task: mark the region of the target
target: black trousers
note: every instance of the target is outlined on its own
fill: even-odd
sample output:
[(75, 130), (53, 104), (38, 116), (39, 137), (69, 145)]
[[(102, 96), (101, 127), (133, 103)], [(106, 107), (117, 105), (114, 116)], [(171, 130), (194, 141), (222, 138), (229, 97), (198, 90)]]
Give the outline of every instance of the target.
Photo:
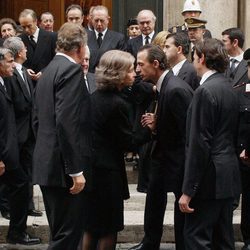
[(195, 209), (194, 213), (186, 214), (184, 230), (185, 250), (206, 250), (210, 249), (217, 250), (231, 250), (235, 249), (234, 244), (234, 238), (232, 221), (233, 213), (233, 197), (232, 199), (210, 200), (203, 200), (195, 199), (190, 203), (190, 207)]
[(48, 250), (76, 250), (82, 235), (83, 231), (83, 222), (84, 206), (83, 208), (84, 200), (84, 194), (82, 191), (80, 194), (74, 195), (70, 194), (68, 188), (57, 187), (53, 187), (41, 186), (45, 207), (51, 234), (50, 239)]
[(244, 242), (247, 244), (250, 244), (250, 211), (249, 213), (250, 207), (250, 170), (248, 169), (243, 169), (241, 170), (242, 190), (242, 197), (241, 216), (241, 230)]
[[(34, 147), (34, 143), (35, 143), (33, 135), (30, 135), (30, 136), (26, 142), (21, 145), (19, 143), (19, 146), (20, 164), (25, 173), (28, 178), (28, 184), (29, 182), (27, 193), (28, 191), (28, 198), (29, 196), (28, 203), (28, 209), (31, 210), (35, 209), (34, 203), (33, 200), (33, 194), (32, 173), (32, 159)], [(10, 197), (9, 191), (10, 193), (9, 188), (6, 184), (2, 183), (0, 183), (0, 211), (7, 212), (9, 212), (10, 208), (9, 207), (9, 195)]]
[(33, 192), (32, 173), (32, 161), (34, 148), (35, 142), (34, 136), (31, 133), (30, 135), (26, 142), (18, 145), (19, 147), (20, 162), (21, 166), (24, 170), (28, 177), (29, 181), (29, 187), (28, 192), (29, 200), (28, 202), (29, 206), (29, 210), (31, 210), (35, 209), (33, 198)]
[[(167, 203), (167, 193), (165, 189), (164, 180), (164, 175), (160, 165), (158, 165), (156, 161), (152, 161), (151, 172), (151, 177), (146, 198), (145, 212), (144, 217), (144, 229), (145, 235), (143, 239), (143, 242), (148, 249), (159, 249), (160, 244), (163, 231), (164, 216)], [(175, 234), (176, 250), (184, 250), (184, 243), (183, 232), (185, 219), (185, 215), (179, 209), (178, 201), (181, 195), (181, 190), (174, 192), (175, 196), (174, 213), (174, 224)]]
[(19, 167), (13, 170), (6, 170), (6, 171), (0, 178), (0, 183), (2, 182), (8, 187), (9, 195), (10, 217), (10, 221), (8, 234), (10, 235), (24, 232), (26, 229), (26, 225), (28, 210), (28, 178), (26, 174), (23, 170), (23, 169)]
[(0, 182), (0, 211), (3, 212), (9, 212), (10, 208), (9, 207), (9, 189), (7, 185), (6, 185), (2, 182)]

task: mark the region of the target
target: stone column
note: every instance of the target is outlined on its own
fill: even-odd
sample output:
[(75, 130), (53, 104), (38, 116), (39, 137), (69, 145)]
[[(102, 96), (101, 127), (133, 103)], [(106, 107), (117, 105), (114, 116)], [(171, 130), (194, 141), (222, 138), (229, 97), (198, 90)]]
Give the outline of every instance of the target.
[(244, 0), (240, 2), (239, 11), (239, 27), (241, 28), (245, 35), (245, 44), (244, 48), (246, 49), (250, 47), (250, 16), (248, 15), (247, 14), (247, 10), (249, 10), (250, 6), (250, 1), (248, 0)]

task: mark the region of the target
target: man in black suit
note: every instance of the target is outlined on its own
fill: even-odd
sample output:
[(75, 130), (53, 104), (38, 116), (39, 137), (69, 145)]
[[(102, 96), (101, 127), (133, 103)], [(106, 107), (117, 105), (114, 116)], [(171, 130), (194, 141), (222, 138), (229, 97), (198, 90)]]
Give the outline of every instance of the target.
[(34, 216), (42, 216), (42, 212), (38, 210), (35, 210), (33, 199), (32, 169), (32, 158), (35, 141), (34, 135), (32, 127), (32, 115), (33, 85), (31, 80), (27, 73), (26, 69), (21, 65), (27, 60), (26, 53), (27, 51), (20, 37), (11, 37), (6, 39), (3, 46), (13, 51), (15, 62), (15, 67), (14, 72), (12, 77), (6, 79), (6, 87), (9, 94), (12, 100), (14, 108), (17, 129), (18, 141), (18, 145), (20, 157), (20, 164), (23, 169), (29, 177), (29, 215)]
[(156, 35), (155, 28), (156, 17), (152, 11), (150, 10), (146, 10), (146, 9), (140, 11), (137, 16), (137, 19), (141, 33), (141, 35), (129, 40), (127, 46), (127, 51), (132, 54), (135, 58), (137, 57), (137, 53), (140, 48), (141, 47), (146, 44), (150, 44)]
[(84, 197), (82, 191), (85, 185), (86, 172), (89, 166), (90, 149), (89, 142), (89, 136), (91, 136), (88, 125), (89, 107), (89, 94), (86, 86), (84, 82), (82, 69), (80, 64), (84, 58), (85, 48), (87, 41), (87, 35), (84, 29), (77, 24), (71, 23), (65, 23), (58, 32), (57, 53), (51, 63), (47, 66), (37, 84), (34, 99), (34, 124), (36, 136), (36, 142), (33, 157), (33, 182), (40, 185), (42, 192), (51, 234), (49, 249), (57, 250), (66, 249), (76, 250), (82, 233), (83, 224), (82, 219), (84, 213), (83, 202)]
[(82, 62), (82, 67), (84, 74), (85, 83), (90, 94), (92, 94), (96, 89), (95, 74), (93, 73), (88, 72), (89, 68), (90, 51), (88, 47), (89, 46), (86, 46), (85, 55)]
[(243, 32), (238, 28), (230, 28), (228, 29), (223, 31), (222, 34), (222, 40), (229, 55), (230, 65), (229, 63), (228, 67), (225, 72), (225, 76), (232, 79), (232, 85), (235, 86), (242, 83), (243, 82), (248, 82), (247, 71), (247, 63), (243, 58), (243, 53), (244, 53), (243, 49), (245, 38)]
[(33, 10), (29, 9), (25, 9), (20, 13), (19, 18), (19, 22), (23, 29), (23, 34), (19, 35), (27, 48), (27, 59), (24, 64), (27, 69), (28, 73), (34, 82), (38, 80), (42, 73), (42, 71), (49, 63), (53, 58), (55, 54), (57, 34), (53, 32), (46, 31), (37, 27), (37, 15)]
[(88, 31), (88, 44), (90, 51), (90, 56), (89, 71), (93, 73), (95, 72), (95, 68), (99, 62), (100, 58), (106, 51), (116, 49), (126, 51), (126, 47), (125, 36), (122, 34), (108, 29), (108, 25), (110, 17), (109, 18), (108, 10), (105, 6), (99, 5), (93, 8), (91, 17), (93, 26), (95, 31)]
[(199, 83), (200, 79), (198, 78), (196, 70), (194, 68), (193, 64), (188, 61), (186, 57), (187, 57), (189, 52), (190, 44), (187, 34), (183, 32), (179, 32), (177, 33), (172, 33), (167, 36), (165, 44), (163, 49), (166, 55), (171, 68), (172, 68), (173, 74), (179, 77), (190, 85), (194, 91), (199, 85)]
[(19, 157), (17, 137), (15, 118), (12, 101), (9, 95), (8, 95), (3, 77), (8, 77), (12, 75), (14, 70), (14, 59), (11, 51), (5, 48), (0, 48), (0, 104), (1, 108), (0, 115), (0, 182), (4, 182), (9, 188), (10, 210), (10, 223), (6, 242), (15, 244), (17, 243), (26, 245), (39, 244), (41, 239), (31, 237), (30, 235), (26, 233), (26, 225), (28, 209), (28, 178), (26, 174), (20, 166)]
[[(152, 149), (151, 177), (150, 177), (146, 200), (144, 223), (144, 230), (145, 234), (141, 243), (130, 249), (139, 250), (146, 250), (159, 249), (163, 228), (163, 223), (167, 200), (167, 192), (174, 192), (176, 198), (174, 219), (175, 223), (175, 235), (176, 249), (180, 250), (184, 248), (183, 234), (184, 220), (184, 216), (180, 211), (178, 205), (178, 201), (181, 194), (181, 187), (183, 178), (184, 168), (185, 129), (186, 117), (186, 111), (191, 101), (193, 92), (191, 88), (186, 82), (175, 76), (167, 67), (167, 59), (165, 53), (158, 47), (154, 45), (144, 45), (139, 51), (137, 57), (137, 68), (143, 80), (147, 81), (151, 80), (154, 83), (159, 94), (156, 115), (157, 119), (154, 133), (156, 133), (155, 138), (155, 144)], [(149, 116), (149, 123), (152, 114), (146, 114), (144, 117), (146, 125)]]
[(239, 97), (239, 113), (240, 111), (239, 124), (237, 146), (237, 150), (240, 155), (241, 161), (240, 160), (241, 180), (242, 187), (241, 206), (241, 231), (243, 239), (245, 244), (241, 250), (250, 250), (250, 227), (249, 229), (250, 221), (250, 215), (249, 211), (250, 207), (250, 167), (249, 169), (250, 161), (250, 123), (249, 119), (250, 115), (250, 94), (249, 90), (250, 82), (250, 49), (248, 49), (244, 52), (243, 59), (248, 63), (248, 82), (238, 84), (234, 88)]
[(193, 100), (188, 112), (187, 123), (187, 136), (184, 180), (182, 190), (183, 193), (179, 201), (179, 205), (182, 212), (186, 214), (184, 231), (185, 245), (185, 250), (216, 249), (234, 249), (234, 239), (232, 222), (233, 210), (233, 202), (235, 195), (240, 193), (240, 178), (238, 162), (235, 145), (237, 135), (238, 121), (238, 103), (236, 94), (223, 74), (228, 64), (228, 56), (222, 42), (216, 39), (208, 39), (201, 42), (195, 43), (194, 64), (198, 74), (201, 78), (200, 86), (194, 93)]

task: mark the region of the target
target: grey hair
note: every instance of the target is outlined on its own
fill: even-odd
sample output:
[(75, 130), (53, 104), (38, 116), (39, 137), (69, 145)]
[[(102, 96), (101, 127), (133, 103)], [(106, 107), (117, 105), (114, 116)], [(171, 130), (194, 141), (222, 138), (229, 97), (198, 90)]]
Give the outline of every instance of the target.
[(19, 52), (23, 49), (24, 45), (20, 37), (10, 37), (6, 39), (3, 44), (4, 47), (12, 51), (14, 56), (14, 58), (16, 58)]
[(73, 23), (67, 23), (63, 24), (58, 32), (57, 47), (57, 51), (59, 51), (64, 52), (62, 51), (68, 52), (79, 49), (81, 46), (85, 46), (87, 43), (87, 34), (84, 28), (81, 26), (77, 24)]
[(19, 20), (21, 17), (25, 17), (29, 15), (34, 19), (32, 20), (37, 20), (37, 15), (35, 11), (31, 9), (24, 9), (19, 15)]
[(152, 20), (155, 22), (157, 18), (156, 17), (152, 11), (151, 10), (143, 9), (145, 10), (141, 10), (138, 14), (137, 17), (138, 23), (140, 18), (139, 17), (144, 14), (150, 16), (151, 16)]
[(9, 54), (13, 55), (12, 51), (6, 48), (2, 47), (0, 47), (0, 63), (1, 65), (4, 59), (5, 59), (5, 55), (9, 53)]
[(96, 11), (104, 11), (107, 15), (108, 16), (109, 16), (108, 9), (106, 6), (100, 5), (96, 5), (98, 6), (94, 6), (92, 10), (92, 14), (93, 16), (93, 12)]

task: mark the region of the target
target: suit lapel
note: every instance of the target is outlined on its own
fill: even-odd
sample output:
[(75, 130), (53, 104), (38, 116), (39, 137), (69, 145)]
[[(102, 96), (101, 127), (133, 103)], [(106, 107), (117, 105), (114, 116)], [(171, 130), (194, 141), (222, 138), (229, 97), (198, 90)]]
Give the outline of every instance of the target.
[(187, 59), (182, 66), (178, 74), (178, 77), (182, 78), (180, 79), (185, 79), (186, 78), (187, 70), (186, 72), (186, 67), (188, 63)]
[(105, 35), (100, 48), (104, 50), (109, 48), (109, 45), (112, 41), (112, 35), (110, 31), (108, 29)]
[(12, 100), (8, 93), (7, 92), (7, 91), (1, 83), (0, 84), (0, 92), (1, 90), (8, 101), (12, 102)]
[(234, 82), (234, 84), (235, 86), (244, 75), (247, 71), (248, 70), (247, 68), (247, 64), (245, 60), (242, 60), (239, 64), (237, 68), (236, 67), (236, 71), (233, 82)]
[(95, 33), (94, 31), (90, 31), (86, 33), (88, 33), (88, 45), (90, 49), (91, 51), (91, 49), (94, 50), (99, 49), (99, 48), (95, 34)]
[(19, 83), (20, 88), (23, 93), (24, 97), (29, 101), (31, 101), (31, 99), (27, 89), (23, 80), (23, 79), (18, 72), (17, 69), (14, 69), (14, 74), (17, 79), (18, 85)]
[(37, 63), (40, 59), (43, 54), (44, 54), (43, 51), (46, 50), (46, 35), (42, 29), (39, 30), (39, 31), (37, 43), (32, 60), (32, 64), (34, 65), (38, 64)]
[(161, 117), (161, 111), (163, 110), (164, 100), (165, 92), (167, 91), (165, 91), (168, 84), (168, 82), (170, 78), (173, 74), (172, 71), (169, 71), (164, 78), (164, 80), (163, 80), (161, 88), (158, 99), (158, 108), (157, 113), (158, 115), (156, 116)]
[(137, 38), (135, 42), (137, 43), (135, 43), (136, 45), (136, 51), (138, 51), (139, 50), (142, 45), (143, 47), (143, 38), (142, 35), (138, 36), (138, 40)]

